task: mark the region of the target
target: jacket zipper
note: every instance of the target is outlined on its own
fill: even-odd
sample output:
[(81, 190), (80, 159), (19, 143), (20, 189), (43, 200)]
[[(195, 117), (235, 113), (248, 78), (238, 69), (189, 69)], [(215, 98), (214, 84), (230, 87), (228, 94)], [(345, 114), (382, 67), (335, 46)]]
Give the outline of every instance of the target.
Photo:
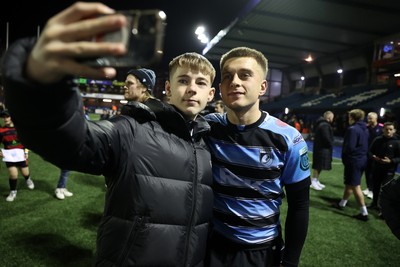
[(190, 266), (190, 264), (188, 261), (188, 253), (190, 243), (191, 235), (191, 230), (193, 229), (193, 225), (195, 210), (197, 202), (197, 185), (198, 177), (197, 152), (196, 147), (194, 142), (192, 140), (192, 146), (194, 150), (193, 155), (194, 153), (195, 167), (195, 178), (193, 182), (193, 189), (192, 194), (193, 192), (193, 198), (189, 223), (189, 225), (187, 229), (187, 233), (185, 246), (184, 261), (184, 266)]

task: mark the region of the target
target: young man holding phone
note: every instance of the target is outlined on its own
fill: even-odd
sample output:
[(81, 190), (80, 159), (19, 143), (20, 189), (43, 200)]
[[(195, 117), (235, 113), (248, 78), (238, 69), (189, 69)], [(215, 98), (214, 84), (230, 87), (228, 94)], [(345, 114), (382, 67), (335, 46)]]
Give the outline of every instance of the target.
[(212, 86), (216, 71), (206, 58), (196, 53), (185, 53), (173, 59), (169, 65), (169, 79), (165, 85), (170, 104), (155, 100), (143, 103), (135, 102), (121, 110), (123, 114), (104, 121), (88, 121), (84, 119), (81, 99), (77, 86), (73, 86), (72, 79), (76, 75), (98, 79), (115, 77), (116, 69), (108, 67), (91, 67), (82, 63), (78, 58), (120, 55), (126, 52), (125, 45), (118, 43), (97, 43), (84, 41), (90, 36), (109, 31), (117, 30), (125, 25), (126, 19), (122, 15), (97, 16), (114, 12), (102, 3), (86, 3), (78, 2), (51, 18), (38, 40), (22, 40), (14, 44), (6, 54), (2, 66), (6, 100), (10, 111), (15, 117), (15, 124), (24, 143), (43, 158), (61, 168), (105, 176), (107, 189), (104, 213), (99, 227), (95, 265), (106, 266), (202, 266), (213, 199), (211, 185), (212, 181), (209, 150), (201, 137), (209, 131), (209, 125), (199, 114), (213, 98), (215, 90)]

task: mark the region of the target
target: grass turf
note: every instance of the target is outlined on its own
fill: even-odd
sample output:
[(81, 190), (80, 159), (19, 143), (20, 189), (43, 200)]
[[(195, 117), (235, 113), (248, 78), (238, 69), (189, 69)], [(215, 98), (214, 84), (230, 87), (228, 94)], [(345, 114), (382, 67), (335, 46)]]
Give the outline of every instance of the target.
[[(62, 201), (54, 198), (54, 192), (59, 174), (59, 169), (45, 161), (34, 153), (30, 152), (29, 160), (31, 176), (35, 184), (35, 190), (29, 190), (25, 185), (23, 178), (19, 177), (17, 199), (13, 202), (6, 202), (5, 197), (9, 194), (8, 179), (8, 172), (3, 162), (0, 166), (0, 190), (2, 198), (0, 202), (0, 265), (9, 267), (14, 266), (90, 266), (94, 257), (96, 232), (103, 208), (105, 189), (103, 177), (84, 174), (72, 171), (66, 187), (75, 195)], [(343, 187), (342, 177), (343, 167), (339, 160), (334, 160), (332, 171), (322, 171), (320, 179), (327, 187), (321, 191), (311, 190), (310, 219), (308, 234), (300, 262), (300, 266), (327, 266), (332, 267), (361, 266), (366, 267), (371, 266), (400, 266), (400, 241), (395, 238), (383, 220), (379, 219), (375, 211), (370, 211), (370, 220), (366, 222), (356, 220), (350, 217), (359, 212), (353, 195), (345, 210), (340, 211), (330, 207), (331, 203), (339, 200), (342, 195)], [(282, 223), (286, 215), (286, 204), (285, 199), (282, 206)], [(367, 199), (367, 204), (371, 201)]]

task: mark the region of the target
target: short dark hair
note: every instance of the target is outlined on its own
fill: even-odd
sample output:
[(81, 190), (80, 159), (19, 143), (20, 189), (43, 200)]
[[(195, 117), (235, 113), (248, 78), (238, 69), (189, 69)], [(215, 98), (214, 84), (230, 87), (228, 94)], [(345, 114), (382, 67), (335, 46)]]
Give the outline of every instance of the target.
[(393, 126), (396, 130), (397, 128), (397, 127), (396, 123), (391, 121), (388, 121), (384, 123), (384, 127), (389, 126)]

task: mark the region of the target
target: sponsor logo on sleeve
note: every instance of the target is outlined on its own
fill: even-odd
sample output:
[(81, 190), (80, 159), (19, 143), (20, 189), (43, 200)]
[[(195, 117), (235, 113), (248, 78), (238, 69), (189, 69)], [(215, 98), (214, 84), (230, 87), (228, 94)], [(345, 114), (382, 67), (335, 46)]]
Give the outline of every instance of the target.
[(303, 141), (303, 138), (301, 134), (298, 134), (293, 140), (293, 145), (295, 145)]

